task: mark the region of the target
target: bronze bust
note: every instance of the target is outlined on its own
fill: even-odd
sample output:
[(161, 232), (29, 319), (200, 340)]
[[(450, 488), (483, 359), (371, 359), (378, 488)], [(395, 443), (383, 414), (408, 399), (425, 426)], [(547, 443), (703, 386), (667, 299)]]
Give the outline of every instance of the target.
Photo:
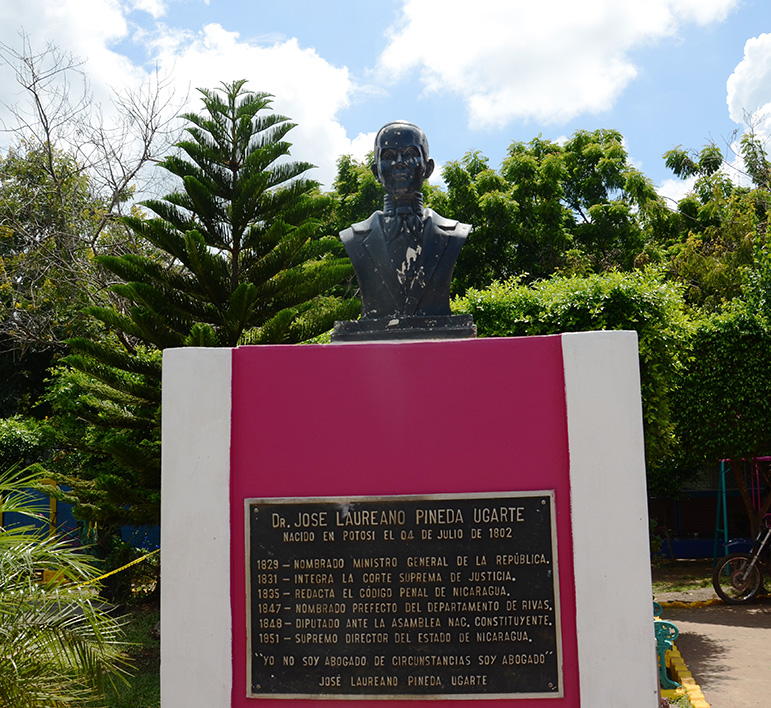
[(404, 121), (394, 121), (383, 126), (376, 135), (373, 172), (385, 189), (384, 209), (342, 231), (340, 237), (353, 264), (359, 286), (363, 318), (357, 322), (336, 324), (333, 340), (357, 339), (434, 338), (475, 336), (470, 316), (452, 316), (449, 303), (451, 278), (455, 263), (471, 227), (443, 217), (423, 206), (422, 185), (434, 169), (425, 134), (418, 126)]

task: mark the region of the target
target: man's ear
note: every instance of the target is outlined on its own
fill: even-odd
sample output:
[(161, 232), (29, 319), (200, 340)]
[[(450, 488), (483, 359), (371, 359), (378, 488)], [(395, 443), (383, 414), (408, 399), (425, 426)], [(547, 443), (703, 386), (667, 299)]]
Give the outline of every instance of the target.
[(426, 162), (425, 179), (428, 179), (434, 171), (435, 164), (433, 159), (429, 158)]
[(380, 182), (380, 176), (378, 172), (378, 166), (376, 161), (373, 161), (370, 166), (370, 168), (377, 181)]

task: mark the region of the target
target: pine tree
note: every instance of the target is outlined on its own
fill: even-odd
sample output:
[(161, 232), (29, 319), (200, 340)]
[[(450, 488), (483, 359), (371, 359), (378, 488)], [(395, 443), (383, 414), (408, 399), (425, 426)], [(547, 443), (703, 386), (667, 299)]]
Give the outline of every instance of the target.
[[(160, 477), (160, 350), (170, 347), (302, 342), (330, 328), (335, 319), (349, 319), (358, 313), (358, 301), (324, 294), (351, 275), (351, 267), (334, 236), (317, 237), (318, 216), (326, 206), (317, 184), (303, 176), (313, 165), (289, 160), (290, 145), (284, 138), (295, 125), (270, 110), (271, 96), (246, 90), (242, 80), (215, 90), (201, 90), (204, 112), (185, 114), (187, 138), (177, 144), (179, 154), (166, 158), (160, 165), (181, 180), (181, 188), (162, 199), (143, 203), (155, 218), (127, 217), (122, 221), (153, 248), (146, 253), (96, 259), (121, 280), (112, 288), (125, 299), (125, 309), (94, 307), (88, 310), (111, 333), (100, 340), (81, 338), (70, 340), (73, 352), (65, 361), (73, 368), (59, 376), (55, 398), (69, 407), (70, 426), (70, 439), (77, 437), (80, 451), (70, 454), (70, 472), (59, 479), (73, 487), (67, 497), (82, 515), (108, 523), (150, 523), (158, 521)], [(84, 455), (93, 457), (95, 464), (85, 464)]]
[(316, 183), (302, 177), (313, 165), (288, 160), (290, 144), (283, 139), (294, 126), (283, 116), (268, 111), (270, 95), (246, 91), (242, 80), (216, 91), (202, 90), (205, 114), (186, 114), (188, 139), (177, 144), (182, 154), (167, 158), (161, 166), (182, 180), (183, 189), (159, 200), (144, 203), (158, 218), (127, 217), (124, 222), (171, 260), (170, 265), (145, 256), (104, 257), (98, 261), (125, 281), (114, 289), (133, 305), (127, 314), (119, 317), (114, 310), (94, 310), (95, 317), (135, 338), (162, 348), (187, 345), (234, 346), (240, 343), (299, 342), (316, 335), (356, 307), (354, 303), (325, 298), (322, 294), (349, 275), (352, 270), (335, 237), (314, 238), (324, 204)]

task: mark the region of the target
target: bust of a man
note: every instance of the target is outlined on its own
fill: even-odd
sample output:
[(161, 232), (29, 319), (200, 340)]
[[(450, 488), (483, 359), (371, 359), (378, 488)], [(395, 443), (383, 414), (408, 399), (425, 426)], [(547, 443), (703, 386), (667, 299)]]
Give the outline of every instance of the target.
[(376, 135), (373, 172), (386, 191), (383, 210), (341, 232), (340, 237), (353, 264), (359, 285), (362, 305), (362, 320), (389, 318), (388, 322), (409, 318), (408, 327), (422, 327), (424, 322), (421, 318), (447, 317), (451, 315), (449, 302), (452, 273), (461, 248), (470, 230), (470, 226), (443, 217), (423, 206), (422, 185), (434, 170), (434, 162), (429, 156), (428, 142), (422, 130), (410, 122), (396, 121), (383, 126)]

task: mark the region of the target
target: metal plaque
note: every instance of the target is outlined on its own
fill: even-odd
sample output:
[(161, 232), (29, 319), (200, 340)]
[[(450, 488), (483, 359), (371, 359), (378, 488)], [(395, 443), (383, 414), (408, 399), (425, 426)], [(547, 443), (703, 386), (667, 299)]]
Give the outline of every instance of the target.
[(561, 642), (553, 491), (490, 494), (246, 500), (247, 565), (248, 697), (299, 698), (521, 698), (562, 696)]

